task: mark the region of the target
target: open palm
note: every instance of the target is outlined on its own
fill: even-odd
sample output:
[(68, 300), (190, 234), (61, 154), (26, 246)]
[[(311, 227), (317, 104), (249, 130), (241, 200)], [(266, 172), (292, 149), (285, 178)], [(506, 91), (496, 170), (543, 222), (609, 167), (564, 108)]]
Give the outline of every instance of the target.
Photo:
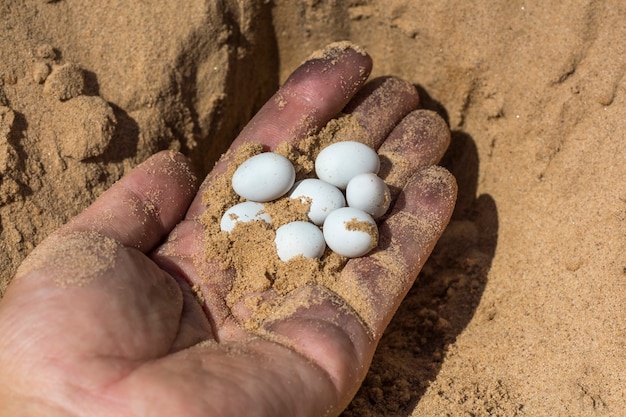
[[(407, 164), (393, 164), (385, 174), (397, 197), (391, 213), (380, 226), (380, 246), (372, 255), (348, 261), (340, 279), (375, 307), (365, 316), (340, 295), (318, 285), (307, 285), (288, 294), (283, 303), (289, 314), (265, 321), (260, 332), (246, 331), (240, 324), (247, 310), (227, 307), (225, 298), (232, 284), (233, 271), (223, 271), (203, 258), (202, 193), (228, 161), (220, 162), (199, 189), (186, 157), (172, 152), (162, 152), (147, 160), (102, 195), (95, 203), (37, 247), (20, 268), (0, 304), (0, 416), (306, 416), (337, 415), (348, 403), (362, 382), (380, 337), (450, 218), (456, 194), (455, 180), (444, 170), (434, 166), (447, 147), (449, 135), (433, 112), (417, 111), (418, 97), (412, 85), (394, 78), (377, 79), (363, 86), (371, 68), (371, 58), (351, 48), (335, 46), (323, 57), (311, 59), (298, 68), (234, 141), (231, 150), (248, 141), (262, 141), (270, 151), (284, 141), (294, 142), (319, 129), (342, 110), (352, 113), (369, 134), (366, 141), (383, 155), (400, 155)], [(391, 268), (384, 257), (393, 257), (399, 267)], [(202, 304), (191, 288), (202, 294)]]

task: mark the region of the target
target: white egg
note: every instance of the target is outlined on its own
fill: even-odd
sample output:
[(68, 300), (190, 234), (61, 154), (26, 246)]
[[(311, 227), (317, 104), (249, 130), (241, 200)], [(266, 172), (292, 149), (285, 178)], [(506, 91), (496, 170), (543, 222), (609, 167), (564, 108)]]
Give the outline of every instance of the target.
[(346, 206), (344, 194), (336, 187), (324, 181), (317, 179), (304, 179), (296, 183), (288, 195), (292, 198), (307, 198), (311, 200), (311, 203), (308, 214), (310, 220), (320, 227), (329, 213), (334, 210)]
[[(350, 207), (346, 207), (335, 210), (329, 214), (324, 223), (323, 228), (323, 233), (327, 246), (338, 254), (350, 258), (360, 257), (366, 254), (376, 246), (378, 241), (378, 231), (377, 226), (373, 218), (367, 213), (361, 210)], [(364, 230), (369, 228), (369, 232)]]
[(383, 180), (375, 174), (371, 173), (364, 173), (356, 176), (351, 179), (346, 188), (346, 198), (348, 206), (360, 209), (372, 215), (372, 217), (377, 218), (385, 214), (389, 207), (391, 198), (389, 189)]
[(322, 256), (326, 247), (322, 231), (315, 225), (309, 222), (295, 221), (284, 225), (276, 230), (275, 242), (278, 256), (282, 261), (286, 261), (298, 255), (302, 255), (306, 258), (318, 258)]
[(233, 175), (232, 182), (232, 186), (235, 192), (240, 196), (250, 201), (265, 202), (276, 199), (288, 192), (295, 182), (295, 171), (293, 166), (289, 160), (283, 156), (272, 152), (267, 152), (253, 156), (241, 164), (237, 169)]
[(318, 178), (336, 186), (341, 189), (345, 189), (350, 179), (356, 175), (363, 173), (378, 173), (380, 166), (380, 161), (378, 155), (373, 149), (362, 143), (351, 141), (344, 141), (332, 144), (322, 150), (316, 159), (315, 164), (315, 170)]
[(264, 210), (263, 204), (256, 202), (248, 201), (236, 205), (227, 210), (223, 216), (220, 223), (220, 227), (222, 231), (231, 232), (238, 222), (263, 221), (271, 224), (271, 218)]

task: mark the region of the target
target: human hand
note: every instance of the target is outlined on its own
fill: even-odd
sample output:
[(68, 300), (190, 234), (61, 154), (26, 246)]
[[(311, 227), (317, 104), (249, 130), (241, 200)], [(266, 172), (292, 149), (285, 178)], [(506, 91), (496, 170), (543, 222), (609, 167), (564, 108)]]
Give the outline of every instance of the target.
[[(347, 262), (337, 285), (345, 291), (330, 291), (320, 285), (306, 285), (284, 296), (283, 314), (268, 318), (256, 333), (241, 327), (247, 311), (229, 308), (225, 301), (234, 273), (222, 270), (203, 256), (202, 193), (225, 169), (228, 159), (220, 161), (199, 190), (187, 160), (179, 154), (164, 151), (150, 158), (109, 189), (90, 207), (39, 245), (21, 266), (0, 304), (0, 416), (304, 416), (337, 415), (349, 402), (365, 376), (379, 338), (404, 297), (450, 218), (456, 195), (455, 181), (447, 171), (434, 166), (448, 146), (449, 133), (433, 113), (415, 110), (419, 98), (411, 85), (395, 78), (380, 79), (362, 87), (371, 69), (371, 58), (350, 48), (336, 47), (323, 57), (309, 60), (298, 68), (234, 141), (231, 150), (248, 141), (262, 141), (269, 150), (288, 140), (293, 142), (321, 128), (344, 108), (370, 133), (365, 142), (378, 149), (382, 159), (400, 156), (405, 163), (388, 164), (382, 173), (397, 197), (391, 212), (380, 225), (380, 244), (370, 255)], [(369, 302), (367, 311), (350, 303), (356, 299)]]

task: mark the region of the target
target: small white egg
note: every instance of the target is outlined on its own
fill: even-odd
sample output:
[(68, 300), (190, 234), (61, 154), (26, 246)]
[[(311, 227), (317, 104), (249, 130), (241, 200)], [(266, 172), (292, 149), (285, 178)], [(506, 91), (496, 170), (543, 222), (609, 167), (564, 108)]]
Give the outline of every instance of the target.
[(272, 152), (267, 152), (253, 156), (241, 164), (234, 173), (232, 179), (232, 186), (235, 192), (240, 196), (250, 201), (265, 202), (276, 199), (288, 192), (295, 182), (295, 171), (293, 166), (289, 160), (283, 156)]
[(220, 227), (222, 231), (231, 232), (238, 222), (263, 221), (271, 224), (271, 218), (264, 210), (263, 204), (256, 202), (248, 201), (236, 205), (227, 210), (223, 216), (220, 223)]
[(346, 204), (343, 193), (336, 187), (324, 181), (317, 179), (304, 179), (296, 183), (288, 195), (292, 198), (309, 198), (311, 202), (308, 214), (310, 220), (320, 227), (329, 213), (334, 210), (345, 206)]
[(346, 188), (346, 198), (348, 206), (360, 209), (370, 214), (374, 218), (378, 218), (387, 212), (389, 207), (391, 198), (390, 191), (384, 181), (374, 173), (364, 173), (356, 176), (351, 179)]
[[(327, 246), (338, 254), (350, 258), (360, 257), (366, 254), (374, 248), (378, 242), (378, 231), (377, 226), (373, 218), (367, 213), (361, 210), (350, 207), (346, 207), (335, 210), (329, 214), (324, 223), (323, 228), (323, 233)], [(369, 228), (369, 232), (365, 230)]]
[(282, 261), (286, 261), (298, 255), (302, 255), (306, 258), (318, 258), (322, 256), (326, 247), (322, 231), (315, 225), (308, 222), (296, 221), (283, 225), (276, 230), (275, 242), (278, 256)]
[(363, 173), (378, 173), (380, 166), (380, 161), (378, 155), (373, 149), (362, 143), (353, 141), (343, 141), (329, 145), (320, 152), (315, 162), (315, 169), (317, 177), (322, 180), (334, 185), (341, 189), (345, 189), (348, 183), (355, 175)]

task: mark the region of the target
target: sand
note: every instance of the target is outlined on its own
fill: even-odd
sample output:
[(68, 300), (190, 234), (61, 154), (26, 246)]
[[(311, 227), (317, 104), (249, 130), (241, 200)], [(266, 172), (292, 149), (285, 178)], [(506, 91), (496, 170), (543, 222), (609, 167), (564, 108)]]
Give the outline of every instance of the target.
[(626, 399), (626, 153), (625, 116), (626, 109), (626, 6), (621, 0), (556, 2), (395, 0), (184, 2), (168, 0), (149, 5), (135, 1), (29, 1), (0, 3), (0, 295), (20, 262), (45, 236), (82, 209), (132, 167), (159, 149), (178, 149), (191, 156), (201, 174), (206, 173), (236, 133), (285, 78), (307, 55), (332, 41), (347, 39), (363, 46), (374, 58), (374, 75), (398, 75), (419, 86), (424, 107), (444, 114), (452, 131), (452, 144), (442, 163), (458, 177), (460, 195), (453, 220), (383, 338), (366, 381), (344, 416), (621, 416)]

